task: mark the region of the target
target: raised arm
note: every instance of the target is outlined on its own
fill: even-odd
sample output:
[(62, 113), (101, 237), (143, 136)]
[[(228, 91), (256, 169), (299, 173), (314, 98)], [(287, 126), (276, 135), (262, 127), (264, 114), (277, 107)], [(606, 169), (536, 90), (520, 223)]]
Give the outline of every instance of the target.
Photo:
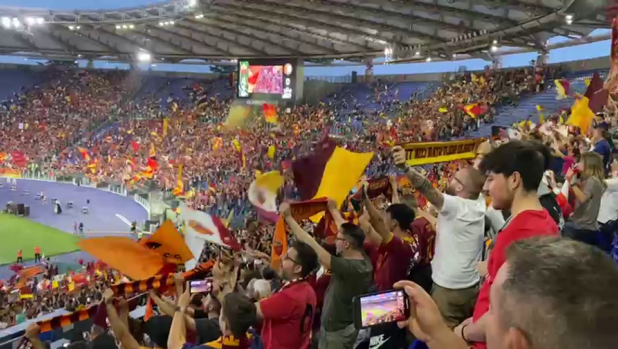
[(169, 333), (167, 345), (168, 349), (181, 349), (187, 341), (186, 340), (186, 335), (185, 312), (189, 304), (191, 299), (189, 287), (187, 290), (179, 297), (177, 307), (175, 312), (173, 318)]
[(401, 146), (396, 146), (392, 148), (394, 162), (397, 166), (403, 169), (410, 180), (412, 187), (419, 191), (429, 202), (439, 210), (441, 210), (444, 202), (444, 196), (440, 191), (433, 187), (432, 183), (420, 173), (416, 171), (406, 164), (406, 156), (405, 151)]
[(389, 182), (391, 186), (392, 192), (391, 204), (397, 204), (401, 203), (398, 191), (397, 178), (393, 175), (389, 175)]
[(319, 261), (322, 266), (327, 269), (330, 269), (331, 263), (331, 254), (327, 251), (308, 233), (298, 224), (292, 216), (290, 211), (290, 207), (288, 203), (282, 203), (279, 209), (285, 220), (292, 234), (296, 236), (298, 240), (307, 244), (316, 252)]
[(346, 220), (343, 218), (335, 201), (329, 198), (327, 206), (330, 213), (337, 226), (337, 227), (341, 227), (342, 224), (346, 223)]
[(114, 295), (112, 289), (106, 289), (103, 295), (104, 300), (103, 301), (107, 311), (107, 316), (111, 327), (114, 334), (116, 338), (120, 341), (122, 349), (139, 349), (139, 345), (138, 343), (127, 328), (118, 314), (114, 305)]
[(362, 192), (362, 201), (365, 208), (369, 216), (369, 220), (371, 225), (380, 236), (382, 241), (389, 241), (391, 233), (387, 227), (382, 215), (373, 204), (369, 198), (366, 191), (366, 185), (361, 188)]

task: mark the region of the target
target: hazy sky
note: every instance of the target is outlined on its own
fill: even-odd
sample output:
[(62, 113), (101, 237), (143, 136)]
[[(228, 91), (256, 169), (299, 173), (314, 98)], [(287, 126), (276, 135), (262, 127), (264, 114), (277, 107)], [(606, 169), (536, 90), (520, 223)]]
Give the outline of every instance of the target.
[[(156, 0), (97, 0), (93, 1), (73, 0), (0, 0), (0, 6), (8, 6), (55, 9), (65, 10), (70, 9), (110, 9), (126, 7), (134, 7), (163, 2)], [(378, 65), (374, 67), (374, 74), (378, 75), (385, 74), (401, 74), (447, 72), (457, 71), (459, 67), (463, 65), (469, 70), (481, 69), (491, 62), (478, 59), (473, 60), (437, 62), (417, 64)], [(554, 63), (608, 56), (610, 52), (610, 39), (596, 43), (560, 49), (551, 51), (549, 59), (550, 63)], [(305, 67), (305, 76), (336, 76), (347, 75), (354, 71), (364, 75), (365, 67), (361, 66), (340, 66), (336, 67)], [(502, 57), (503, 67), (526, 66), (531, 60), (536, 59), (537, 53), (529, 53)], [(157, 70), (199, 72), (209, 72), (208, 66), (158, 64), (150, 69)], [(36, 64), (36, 62), (19, 57), (0, 56), (0, 62), (24, 64)], [(102, 68), (115, 68), (117, 64), (101, 62), (96, 62), (95, 66)], [(565, 41), (564, 37), (556, 37), (550, 40), (550, 44)], [(594, 31), (593, 35), (608, 33), (604, 28)]]

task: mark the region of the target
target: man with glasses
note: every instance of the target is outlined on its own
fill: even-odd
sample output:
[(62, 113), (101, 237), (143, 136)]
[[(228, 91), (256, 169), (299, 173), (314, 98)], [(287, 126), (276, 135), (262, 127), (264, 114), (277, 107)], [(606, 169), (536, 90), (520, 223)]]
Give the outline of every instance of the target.
[[(289, 204), (283, 203), (280, 207), (280, 211), (292, 233), (299, 240), (310, 246), (317, 254), (320, 264), (327, 270), (331, 271), (331, 280), (325, 296), (321, 319), (322, 326), (319, 336), (319, 349), (352, 349), (356, 341), (358, 333), (354, 325), (353, 316), (353, 297), (367, 293), (372, 281), (373, 268), (371, 262), (364, 252), (363, 245), (365, 234), (358, 226), (350, 223), (343, 223), (338, 211), (334, 218), (339, 227), (335, 240), (337, 256), (333, 256), (316, 241), (310, 234), (303, 230), (290, 214)], [(329, 204), (329, 210), (332, 214), (333, 211)]]
[(403, 148), (396, 146), (393, 150), (394, 163), (405, 171), (413, 188), (419, 191), (439, 212), (436, 228), (435, 253), (431, 264), (432, 268), (432, 277), (434, 284), (431, 293), (439, 308), (445, 321), (449, 327), (453, 328), (466, 319), (472, 314), (478, 293), (478, 287), (480, 279), (476, 266), (481, 261), (484, 243), (484, 235), (486, 204), (484, 199), (479, 198), (485, 179), (481, 172), (471, 166), (464, 168), (454, 173), (445, 194), (437, 190), (427, 178), (406, 164), (406, 154)]
[(256, 305), (258, 319), (263, 319), (263, 324), (261, 337), (265, 348), (274, 349), (296, 348), (307, 349), (310, 343), (313, 314), (316, 310), (316, 296), (312, 287), (307, 281), (308, 275), (316, 269), (318, 264), (315, 251), (308, 245), (300, 241), (295, 241), (282, 260), (281, 269), (285, 282), (279, 290), (269, 297), (260, 301)]

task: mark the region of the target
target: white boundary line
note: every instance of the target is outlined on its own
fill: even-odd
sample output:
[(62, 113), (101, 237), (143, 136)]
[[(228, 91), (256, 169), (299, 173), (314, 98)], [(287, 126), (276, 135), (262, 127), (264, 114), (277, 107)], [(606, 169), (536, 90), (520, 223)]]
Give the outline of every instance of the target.
[(117, 217), (130, 227), (132, 226), (132, 224), (128, 219), (123, 216), (119, 214), (115, 214), (116, 216)]

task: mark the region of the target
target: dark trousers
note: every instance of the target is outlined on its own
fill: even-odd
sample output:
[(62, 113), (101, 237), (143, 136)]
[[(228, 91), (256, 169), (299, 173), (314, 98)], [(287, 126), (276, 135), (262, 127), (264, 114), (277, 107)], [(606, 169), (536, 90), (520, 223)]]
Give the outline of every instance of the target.
[(17, 263), (23, 263), (23, 258), (21, 257), (17, 257)]
[(591, 230), (579, 228), (576, 223), (570, 221), (565, 223), (562, 232), (563, 236), (578, 241), (597, 247), (599, 247), (599, 230)]
[(431, 293), (432, 288), (433, 284), (432, 275), (432, 269), (431, 264), (426, 264), (428, 265), (423, 265), (415, 267), (412, 272), (410, 276), (410, 281), (414, 282), (423, 288), (427, 293)]
[(37, 263), (41, 261), (41, 254), (35, 253), (34, 258), (35, 263)]

